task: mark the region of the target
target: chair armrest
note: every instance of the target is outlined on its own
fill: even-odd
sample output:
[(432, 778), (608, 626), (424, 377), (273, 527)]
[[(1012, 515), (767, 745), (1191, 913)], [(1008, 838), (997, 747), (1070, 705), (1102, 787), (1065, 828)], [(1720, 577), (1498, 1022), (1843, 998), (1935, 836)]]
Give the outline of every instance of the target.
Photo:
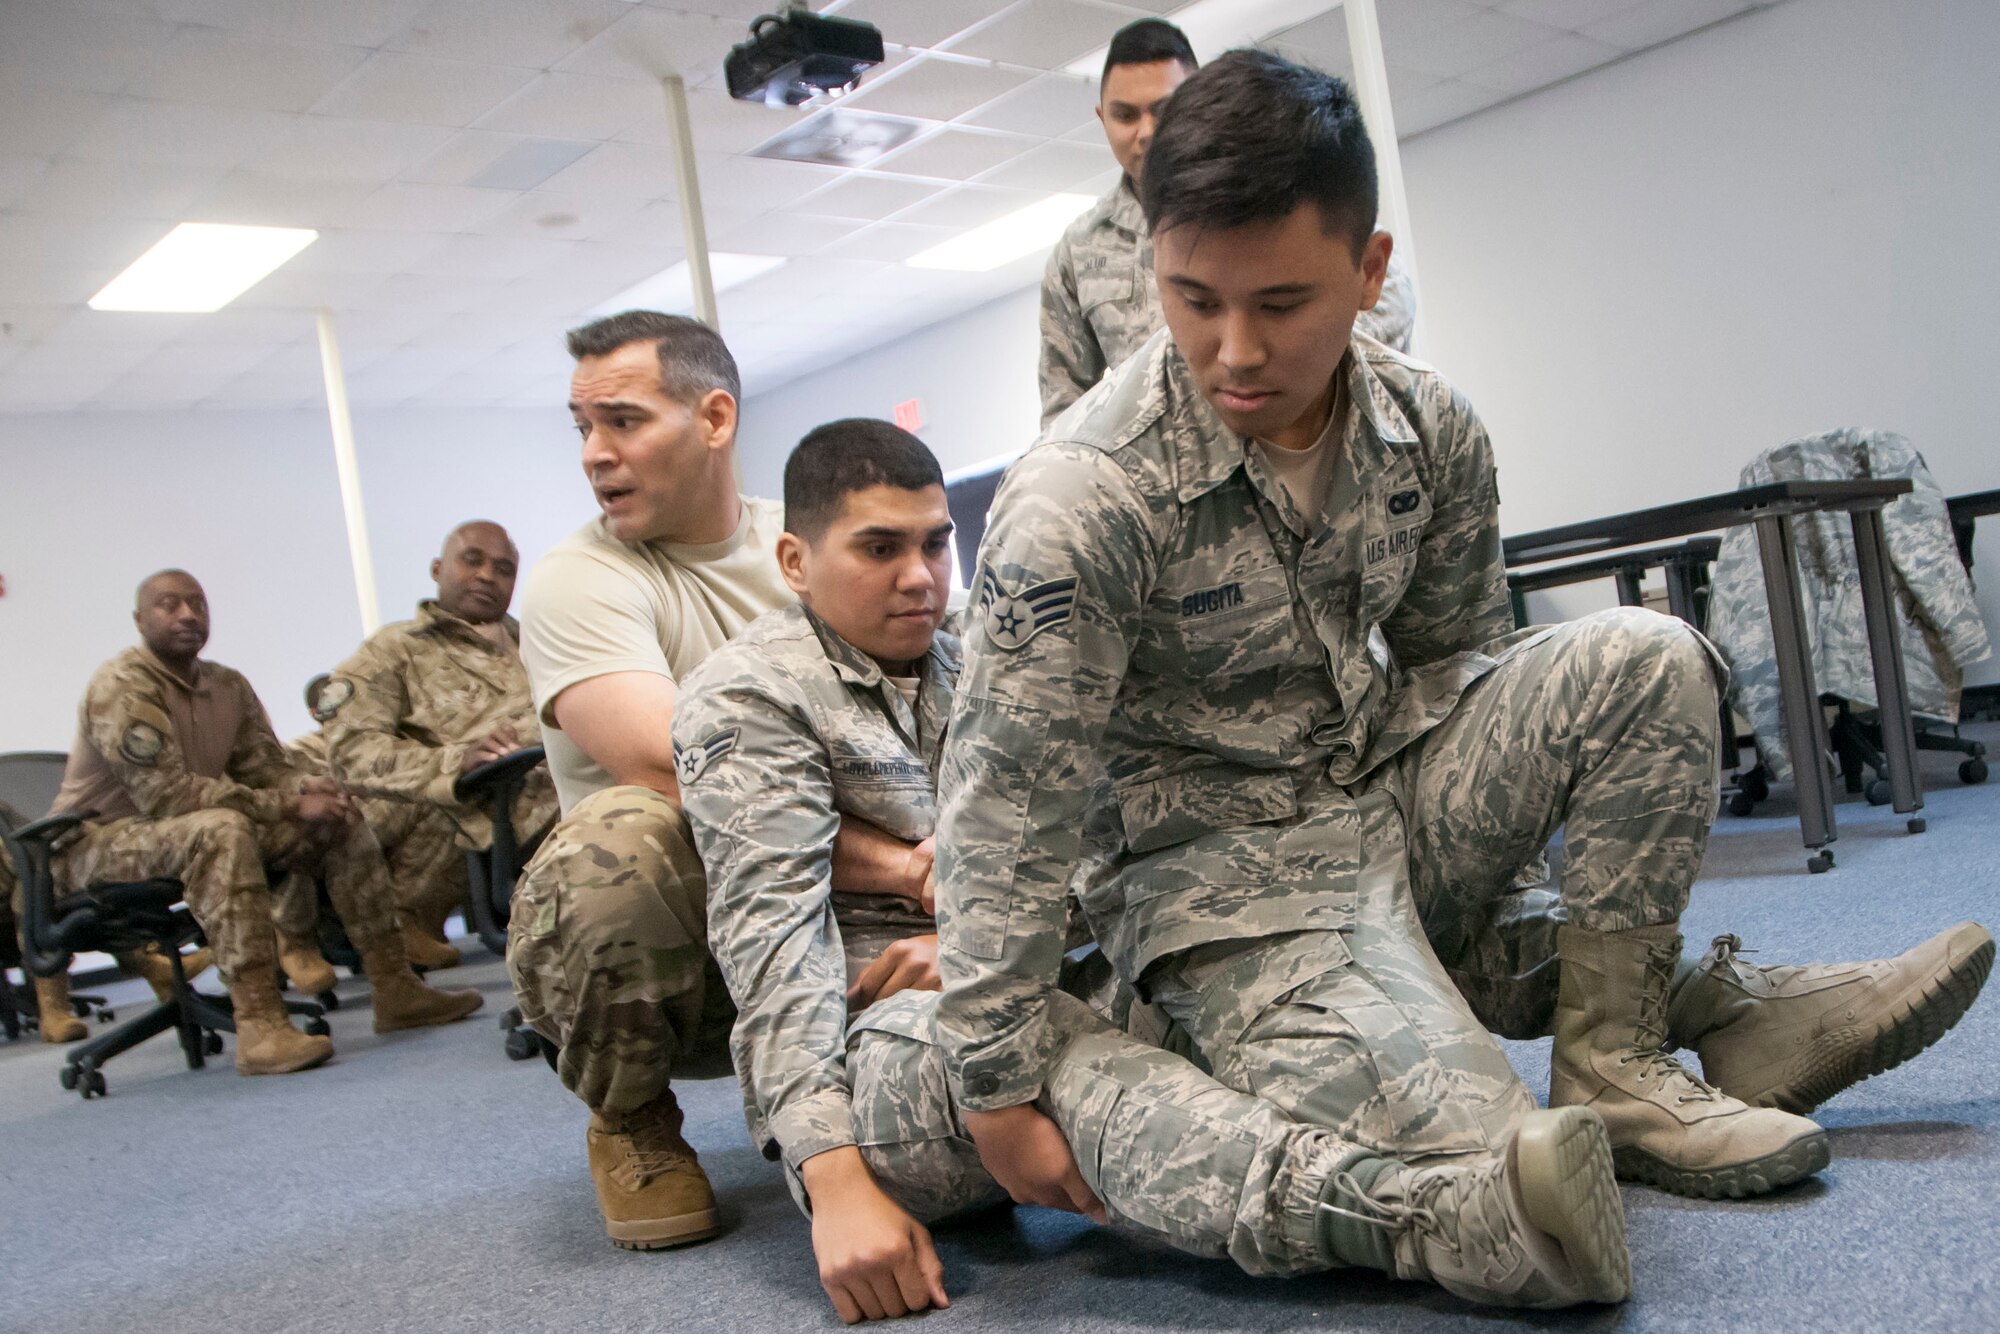
[(454, 796), (462, 802), (476, 802), (514, 780), (521, 778), (545, 758), (545, 747), (536, 745), (523, 748), (481, 765), (459, 777), (454, 784)]
[(0, 826), (0, 837), (14, 865), (23, 897), (20, 928), (23, 963), (28, 972), (40, 976), (54, 976), (68, 969), (72, 954), (61, 948), (60, 935), (54, 924), (54, 887), (50, 864), (55, 841), (93, 816), (95, 812), (54, 814), (12, 831)]
[(94, 816), (95, 812), (53, 814), (23, 826), (13, 832), (13, 837), (24, 842), (34, 842), (46, 846), (51, 845), (63, 834), (77, 827)]

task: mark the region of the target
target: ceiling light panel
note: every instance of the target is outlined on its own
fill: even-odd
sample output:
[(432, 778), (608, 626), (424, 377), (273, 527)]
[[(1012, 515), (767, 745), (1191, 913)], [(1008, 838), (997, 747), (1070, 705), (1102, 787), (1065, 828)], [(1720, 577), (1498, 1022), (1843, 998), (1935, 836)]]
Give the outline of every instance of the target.
[(208, 223), (182, 223), (90, 299), (91, 309), (103, 310), (205, 313), (221, 309), (310, 244), (318, 233), (309, 229), (251, 227)]
[(1069, 223), (1093, 203), (1091, 196), (1067, 193), (1054, 195), (968, 231), (910, 257), (906, 262), (912, 267), (984, 273), (1022, 257), (1052, 247)]

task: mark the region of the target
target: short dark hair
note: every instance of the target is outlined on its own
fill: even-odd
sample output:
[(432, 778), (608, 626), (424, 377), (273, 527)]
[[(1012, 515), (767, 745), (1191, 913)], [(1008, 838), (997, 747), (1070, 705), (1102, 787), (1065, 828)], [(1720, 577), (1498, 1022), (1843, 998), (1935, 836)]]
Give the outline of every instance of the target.
[(663, 391), (674, 400), (692, 405), (713, 389), (723, 389), (741, 404), (741, 380), (736, 361), (718, 332), (698, 320), (649, 310), (633, 310), (605, 317), (568, 331), (566, 341), (569, 354), (576, 359), (603, 356), (634, 342), (649, 341), (657, 344)]
[(787, 460), (783, 481), (785, 530), (810, 542), (818, 540), (837, 513), (847, 494), (880, 484), (912, 491), (943, 484), (942, 470), (931, 450), (917, 437), (885, 420), (851, 417), (821, 425), (805, 435)]
[(1149, 147), (1140, 200), (1151, 231), (1189, 224), (1225, 229), (1287, 217), (1304, 202), (1318, 205), (1327, 234), (1347, 233), (1358, 261), (1377, 218), (1378, 190), (1374, 151), (1356, 101), (1342, 79), (1263, 51), (1232, 50), (1192, 75), (1178, 88), (1163, 111)]
[(1190, 43), (1181, 29), (1164, 19), (1143, 18), (1126, 25), (1113, 34), (1100, 80), (1100, 89), (1112, 68), (1123, 65), (1150, 64), (1170, 60), (1176, 61), (1190, 70), (1198, 68), (1198, 61)]

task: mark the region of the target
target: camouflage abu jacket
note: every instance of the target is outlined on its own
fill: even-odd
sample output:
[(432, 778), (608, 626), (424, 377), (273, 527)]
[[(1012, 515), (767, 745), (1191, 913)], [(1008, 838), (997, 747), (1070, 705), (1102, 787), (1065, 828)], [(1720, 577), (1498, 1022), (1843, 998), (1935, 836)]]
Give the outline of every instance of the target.
[(1100, 775), (1107, 781), (1118, 846), (1081, 892), (1086, 915), (1122, 978), (1136, 981), (1153, 959), (1206, 942), (1348, 923), (1359, 866), (1358, 813), (1348, 788), (1451, 712), (1462, 692), (1516, 642), (1504, 582), (1491, 445), (1471, 407), (1434, 371), (1362, 338), (1344, 359), (1338, 458), (1324, 512), (1299, 514), (1255, 447), (1222, 426), (1164, 331), (1090, 393), (1009, 471), (995, 499), (965, 632), (966, 665), (940, 775), (939, 928), (944, 989), (937, 1029), (972, 1110), (1010, 1106), (1035, 1097), (1047, 1062), (1040, 1017), (1058, 968), (1063, 900)]
[(701, 664), (683, 683), (673, 727), (682, 800), (709, 882), (709, 943), (739, 1011), (730, 1041), (753, 1143), (795, 1169), (810, 1156), (854, 1143), (844, 1053), (849, 1021), (845, 999), (850, 976), (894, 939), (934, 932), (933, 920), (907, 899), (831, 892), (832, 848), (842, 818), (859, 818), (911, 843), (931, 836), (936, 816), (934, 762), (950, 712), (959, 665), (957, 640), (948, 621), (922, 662), (915, 714), (875, 662), (797, 605), (764, 615)]
[[(1899, 434), (1846, 429), (1787, 443), (1758, 456), (1738, 477), (1744, 487), (1775, 481), (1908, 477), (1915, 489), (1883, 507), (1882, 516), (1896, 592), (1899, 636), (1912, 711), (1956, 722), (1965, 667), (1989, 657), (1991, 648), (1968, 574), (1958, 557), (1943, 494), (1917, 451)], [(1792, 778), (1792, 763), (1784, 734), (1776, 662), (1754, 528), (1740, 525), (1726, 533), (1714, 572), (1707, 631), (1732, 667), (1732, 702), (1752, 727), (1764, 763), (1780, 782)], [(1845, 513), (1811, 513), (1789, 519), (1795, 540), (1807, 630), (1817, 688), (1873, 708), (1877, 703), (1850, 518)]]
[[(1122, 181), (1070, 225), (1050, 256), (1041, 292), (1039, 377), (1044, 427), (1147, 341), (1163, 324), (1151, 246), (1140, 204), (1127, 182)], [(1415, 292), (1406, 272), (1393, 255), (1377, 306), (1357, 317), (1356, 330), (1400, 351), (1409, 349), (1415, 316)]]

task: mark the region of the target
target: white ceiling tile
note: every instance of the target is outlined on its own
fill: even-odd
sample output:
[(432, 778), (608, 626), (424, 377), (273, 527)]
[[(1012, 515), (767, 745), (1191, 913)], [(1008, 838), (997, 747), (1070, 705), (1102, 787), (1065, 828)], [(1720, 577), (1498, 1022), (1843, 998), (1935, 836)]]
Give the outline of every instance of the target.
[(828, 246), (824, 253), (833, 258), (898, 263), (957, 234), (954, 229), (939, 227), (916, 227), (890, 223), (878, 223)]
[(112, 102), (108, 96), (63, 90), (34, 84), (18, 78), (0, 76), (0, 138), (9, 153), (51, 158), (63, 152), (101, 117)]
[(480, 130), (460, 130), (426, 160), (404, 171), (399, 179), (412, 183), (446, 185), (462, 185), (475, 178), (523, 145), (535, 142), (531, 137)]
[(192, 408), (232, 378), (224, 375), (186, 375), (156, 374), (143, 367), (106, 385), (81, 406), (87, 411), (130, 412)]
[(10, 366), (6, 375), (0, 375), (0, 413), (16, 414), (67, 413), (75, 411), (106, 386), (103, 377), (84, 371), (71, 370), (59, 375), (30, 376), (17, 373), (15, 367)]
[[(1399, 58), (1399, 49), (1405, 43), (1472, 20), (1489, 11), (1474, 0), (1395, 0), (1378, 8), (1385, 58)], [(1344, 27), (1344, 19), (1337, 15), (1330, 16), (1334, 23)]]
[(622, 0), (432, 0), (401, 33), (384, 44), (390, 48), (443, 58), (546, 69), (552, 67), (630, 11)]
[(909, 61), (886, 79), (868, 84), (847, 99), (847, 104), (861, 106), (868, 110), (935, 120), (951, 120), (1022, 86), (1031, 76), (1022, 72), (933, 56)]
[[(140, 163), (108, 163), (65, 158), (46, 165), (30, 189), (14, 195), (14, 210), (37, 215), (90, 219), (112, 216), (151, 219), (181, 219), (196, 200), (212, 189), (223, 172), (219, 168)], [(0, 197), (6, 194), (7, 169), (0, 165)]]
[(226, 176), (189, 206), (184, 216), (188, 220), (270, 226), (319, 227), (359, 206), (374, 191), (370, 184), (347, 181), (312, 182), (272, 177), (238, 170)]
[(312, 311), (323, 306), (339, 311), (352, 308), (356, 303), (369, 299), (388, 279), (388, 274), (342, 274), (294, 268), (288, 265), (262, 279), (232, 303), (232, 307), (265, 313), (284, 313), (298, 317), (302, 328), (312, 328)]
[(1464, 82), (1496, 90), (1512, 96), (1538, 89), (1619, 58), (1625, 53), (1620, 48), (1564, 31), (1548, 41), (1487, 65), (1478, 66), (1461, 76)]
[(246, 343), (167, 347), (152, 352), (139, 364), (137, 373), (149, 377), (182, 377), (214, 382), (206, 387), (211, 390), (245, 372), (269, 356), (271, 344)]
[(964, 124), (1043, 137), (1056, 137), (1086, 124), (1094, 131), (1100, 130), (1094, 114), (1098, 93), (1092, 84), (1068, 75), (1043, 75), (964, 118)]
[(699, 183), (704, 204), (713, 207), (755, 211), (782, 206), (839, 177), (840, 171), (809, 164), (712, 154), (696, 150)]
[(540, 188), (556, 194), (574, 194), (589, 198), (628, 198), (640, 200), (654, 200), (677, 197), (677, 178), (669, 149), (613, 142), (598, 145), (574, 164), (546, 180)]
[(12, 3), (7, 6), (5, 42), (0, 48), (0, 62), (10, 83), (21, 80), (83, 91), (115, 93), (150, 68), (175, 31), (171, 25), (148, 16), (82, 0), (44, 0), (35, 4)]
[(453, 278), (469, 283), (509, 282), (571, 258), (579, 242), (536, 237), (462, 235), (454, 237), (413, 264), (409, 271), (419, 275)]
[(519, 68), (435, 59), (381, 50), (311, 107), (314, 114), (430, 125), (467, 126), (534, 81), (534, 71)]
[(1101, 136), (1093, 143), (1054, 141), (1032, 149), (979, 178), (979, 184), (1044, 192), (1076, 189), (1086, 180), (1117, 165)]
[(299, 44), (190, 25), (177, 30), (149, 69), (135, 76), (123, 90), (129, 95), (171, 101), (292, 112), (304, 111), (359, 66), (368, 55), (361, 47)]
[(651, 8), (632, 8), (562, 60), (557, 67), (572, 74), (653, 80), (678, 72), (691, 83), (719, 68), (730, 47), (746, 39), (746, 25), (701, 14), (689, 14)]
[(1496, 7), (1500, 12), (1553, 27), (1575, 31), (1610, 17), (1652, 2), (1652, 0), (1503, 0)]
[[(220, 311), (186, 317), (188, 323), (171, 334), (169, 341), (173, 346), (190, 352), (207, 347), (254, 349), (262, 356), (278, 345), (315, 340), (316, 330), (313, 319), (292, 311), (264, 310), (233, 304)], [(105, 318), (112, 313), (89, 311), (90, 315)]]
[(974, 227), (1035, 203), (1044, 197), (1040, 192), (988, 188), (981, 186), (963, 186), (941, 194), (897, 215), (894, 221), (900, 224), (943, 227), (958, 230)]
[(887, 217), (937, 194), (942, 188), (933, 184), (863, 175), (856, 173), (800, 202), (797, 207), (803, 211), (826, 216), (873, 220)]
[(112, 103), (66, 149), (71, 155), (94, 160), (233, 166), (279, 142), (293, 118), (273, 112), (131, 100)]
[(167, 234), (172, 225), (155, 220), (107, 218), (84, 221), (13, 214), (0, 216), (0, 254), (7, 258), (2, 270), (73, 266), (107, 268), (107, 280)]
[(279, 138), (268, 148), (243, 160), (242, 169), (265, 177), (311, 181), (346, 181), (375, 184), (392, 179), (430, 158), (451, 139), (453, 132), (447, 127), (336, 119), (322, 116), (293, 117)]
[(1398, 66), (1446, 78), (1456, 78), (1471, 70), (1552, 40), (1556, 30), (1495, 12), (1479, 10), (1460, 20), (1390, 45), (1385, 35), (1385, 56), (1391, 51)]
[(1583, 36), (1634, 50), (1643, 49), (1758, 7), (1757, 0), (1651, 0), (1647, 5), (1617, 14), (1583, 27)]
[[(805, 112), (791, 108), (772, 108), (760, 102), (739, 101), (716, 89), (688, 90), (689, 114), (693, 137), (699, 151), (731, 153), (747, 152), (796, 124)], [(622, 141), (669, 148), (673, 139), (662, 95), (655, 90), (653, 113), (628, 126), (618, 137)]]
[(872, 24), (880, 30), (885, 41), (913, 47), (935, 46), (994, 14), (1006, 0), (853, 0), (839, 12), (839, 16)]
[(478, 128), (561, 138), (596, 140), (610, 139), (644, 119), (660, 117), (660, 95), (657, 88), (640, 80), (548, 72), (479, 119)]
[[(23, 200), (39, 199), (48, 189), (43, 183), (51, 174), (52, 160), (37, 156), (10, 154), (0, 157), (0, 209), (12, 209), (20, 206)], [(29, 207), (24, 211), (37, 212), (52, 211), (45, 205), (41, 207)]]
[(1317, 15), (1276, 34), (1263, 45), (1291, 59), (1346, 78), (1351, 78), (1352, 61), (1347, 39), (1345, 16), (1338, 7), (1328, 12)]
[(470, 228), (491, 217), (518, 199), (519, 192), (395, 182), (384, 186), (352, 208), (327, 221), (334, 225), (361, 230), (457, 232)]
[(1399, 136), (1412, 136), (1489, 106), (1503, 99), (1503, 94), (1455, 80), (1446, 80), (1393, 101)]
[(71, 265), (61, 267), (9, 264), (0, 266), (0, 307), (17, 304), (30, 305), (79, 305), (100, 289), (112, 274), (99, 267)]
[(944, 44), (953, 52), (1045, 70), (1058, 69), (1108, 42), (1113, 33), (1134, 17), (1131, 13), (1064, 0), (1027, 0), (990, 23)]
[(861, 223), (855, 220), (786, 210), (766, 213), (727, 228), (710, 228), (711, 243), (715, 249), (740, 253), (792, 256), (809, 254), (857, 230)]
[(644, 205), (644, 201), (630, 196), (589, 195), (534, 189), (472, 230), (482, 235), (541, 238), (568, 241), (591, 240), (630, 220)]
[(14, 303), (0, 303), (0, 346), (18, 348), (34, 343), (60, 327), (79, 313), (79, 307), (67, 305), (33, 305)]
[(182, 0), (150, 0), (160, 17), (176, 23), (188, 23), (284, 38), (295, 41), (366, 47), (378, 47), (402, 30), (423, 8), (425, 0)]
[(1018, 158), (1025, 152), (1039, 146), (1038, 141), (1027, 137), (947, 128), (887, 156), (874, 165), (874, 170), (952, 180), (966, 180)]
[(186, 340), (199, 325), (214, 316), (198, 314), (185, 314), (97, 311), (82, 307), (69, 311), (62, 320), (44, 332), (40, 341), (64, 347), (85, 348), (103, 345), (121, 345), (152, 349)]
[(53, 337), (23, 352), (9, 368), (9, 378), (62, 378), (81, 371), (98, 376), (100, 383), (107, 383), (132, 369), (152, 355), (157, 349), (151, 345), (129, 343), (67, 344)]

